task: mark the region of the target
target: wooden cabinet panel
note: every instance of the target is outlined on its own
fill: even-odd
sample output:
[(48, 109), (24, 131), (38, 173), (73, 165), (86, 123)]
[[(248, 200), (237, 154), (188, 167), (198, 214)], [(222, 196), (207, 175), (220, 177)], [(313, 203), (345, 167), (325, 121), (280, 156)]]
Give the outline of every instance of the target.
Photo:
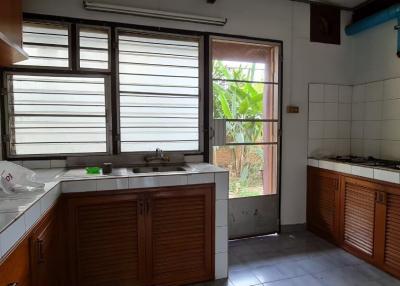
[(386, 199), (386, 219), (384, 251), (384, 263), (385, 267), (398, 276), (400, 276), (400, 194), (388, 193)]
[(25, 238), (18, 246), (2, 264), (0, 264), (0, 285), (2, 286), (13, 285), (13, 283), (17, 283), (18, 286), (31, 286), (30, 275), (30, 266), (29, 255), (30, 251), (29, 246), (29, 238)]
[(21, 0), (2, 0), (0, 3), (0, 66), (9, 66), (16, 62), (23, 60), (27, 58), (27, 54), (22, 50), (22, 7)]
[(59, 241), (59, 225), (57, 222), (57, 216), (56, 209), (52, 209), (33, 231), (30, 238), (31, 248), (31, 252), (32, 286), (55, 286), (62, 285), (63, 272), (65, 265), (63, 264)]
[(213, 211), (213, 201), (214, 193), (212, 187), (193, 187), (189, 188), (185, 187), (178, 190), (160, 191), (152, 193), (149, 206), (151, 219), (148, 231), (148, 240), (152, 244), (147, 246), (150, 253), (151, 253), (150, 262), (151, 271), (149, 272), (151, 279), (150, 285), (160, 285), (183, 284), (208, 280), (213, 279), (214, 274), (213, 270), (214, 248), (212, 243), (213, 239), (213, 222), (214, 218)]
[(322, 170), (313, 168), (310, 167), (308, 171), (307, 213), (307, 225), (310, 230), (332, 241), (337, 242), (339, 235), (339, 217), (340, 219), (339, 206), (340, 197), (339, 188), (339, 175), (332, 172)]
[(70, 285), (85, 286), (117, 285), (121, 286), (140, 285), (143, 281), (145, 255), (144, 232), (144, 223), (142, 203), (137, 194), (125, 194), (123, 195), (103, 195), (72, 198), (68, 199), (69, 230), (69, 245), (71, 278), (72, 280)]
[(377, 189), (371, 184), (370, 184), (349, 178), (344, 178), (343, 185), (343, 206), (342, 210), (343, 214), (343, 219), (342, 223), (343, 231), (343, 240), (344, 246), (367, 256), (372, 260), (374, 253), (374, 243), (375, 221), (375, 201)]

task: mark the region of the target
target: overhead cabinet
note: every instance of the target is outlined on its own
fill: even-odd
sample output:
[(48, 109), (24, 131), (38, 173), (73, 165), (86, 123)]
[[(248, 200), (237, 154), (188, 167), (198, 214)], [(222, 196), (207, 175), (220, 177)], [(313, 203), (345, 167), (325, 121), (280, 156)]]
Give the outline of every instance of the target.
[[(342, 174), (312, 167), (308, 168), (308, 204), (307, 208), (308, 216), (308, 228), (315, 233), (335, 243), (344, 249), (372, 264), (400, 278), (400, 186), (393, 184)], [(333, 191), (338, 195), (333, 196)], [(337, 226), (332, 222), (337, 221)]]
[(21, 0), (2, 0), (0, 3), (0, 67), (9, 66), (17, 62), (24, 60), (28, 58), (22, 47), (22, 5)]

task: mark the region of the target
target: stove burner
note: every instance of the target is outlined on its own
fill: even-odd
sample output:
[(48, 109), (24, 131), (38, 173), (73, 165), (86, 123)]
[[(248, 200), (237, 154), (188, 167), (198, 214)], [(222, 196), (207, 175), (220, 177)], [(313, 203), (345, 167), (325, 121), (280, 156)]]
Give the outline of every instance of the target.
[(365, 166), (374, 167), (380, 167), (393, 169), (398, 170), (400, 170), (400, 161), (393, 161), (389, 160), (377, 159), (371, 156), (369, 157), (346, 156), (345, 156), (335, 156), (337, 157), (329, 158), (335, 161), (340, 161), (338, 162), (357, 164)]

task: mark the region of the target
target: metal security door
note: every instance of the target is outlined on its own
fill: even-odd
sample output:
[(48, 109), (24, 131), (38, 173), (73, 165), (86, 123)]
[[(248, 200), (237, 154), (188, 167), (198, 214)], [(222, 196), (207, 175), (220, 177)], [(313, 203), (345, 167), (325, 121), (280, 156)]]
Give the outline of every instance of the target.
[(210, 111), (211, 132), (210, 155), (213, 163), (230, 171), (229, 198), (229, 238), (238, 238), (279, 232), (279, 202), (280, 114), (280, 94), (281, 44), (224, 37), (211, 37), (209, 45), (211, 58), (210, 89), (212, 96)]

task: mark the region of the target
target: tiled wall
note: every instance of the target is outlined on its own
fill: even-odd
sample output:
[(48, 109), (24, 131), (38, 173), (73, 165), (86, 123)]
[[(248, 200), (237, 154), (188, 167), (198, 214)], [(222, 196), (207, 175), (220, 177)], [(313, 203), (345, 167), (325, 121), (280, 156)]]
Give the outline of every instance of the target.
[(354, 86), (354, 90), (352, 108), (352, 135), (351, 150), (353, 155), (366, 156), (372, 156), (385, 159), (400, 160), (400, 78), (392, 79)]
[(309, 121), (308, 136), (309, 140), (308, 149), (308, 153), (309, 157), (313, 157), (340, 155), (347, 155), (350, 153), (351, 139), (351, 116), (352, 86), (322, 84), (309, 84)]
[(352, 86), (320, 84), (309, 84), (309, 136), (308, 153), (309, 157), (320, 157), (338, 155), (372, 156), (378, 158), (400, 160), (400, 78), (396, 78)]

